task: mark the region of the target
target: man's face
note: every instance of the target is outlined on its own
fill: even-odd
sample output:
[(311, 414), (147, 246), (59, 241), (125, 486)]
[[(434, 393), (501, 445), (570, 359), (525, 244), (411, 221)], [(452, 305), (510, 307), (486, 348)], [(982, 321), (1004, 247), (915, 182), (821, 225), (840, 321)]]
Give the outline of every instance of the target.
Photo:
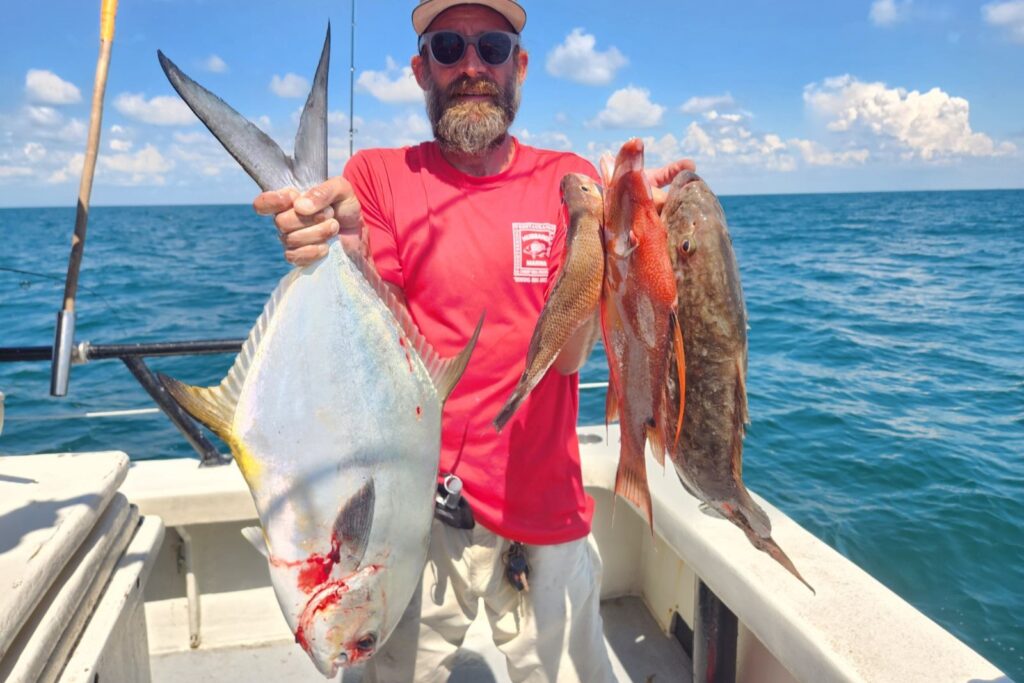
[[(428, 53), (413, 58), (412, 66), (420, 86), (426, 91), (427, 109), (435, 137), (441, 145), (451, 150), (473, 155), (480, 154), (496, 147), (504, 141), (518, 109), (521, 83), (525, 76), (527, 60), (525, 52), (517, 49), (505, 64), (497, 66), (490, 65), (481, 59), (474, 46), (468, 46), (460, 62), (450, 66), (438, 65)], [(463, 5), (451, 8), (440, 14), (429, 27), (429, 31), (450, 30), (469, 36), (492, 30), (511, 31), (511, 26), (499, 13), (478, 5)]]

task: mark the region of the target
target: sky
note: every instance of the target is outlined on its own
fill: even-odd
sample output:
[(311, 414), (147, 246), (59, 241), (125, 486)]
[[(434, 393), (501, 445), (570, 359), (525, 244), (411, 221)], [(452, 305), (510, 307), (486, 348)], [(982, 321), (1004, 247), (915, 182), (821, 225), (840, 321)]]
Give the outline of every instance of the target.
[[(513, 133), (525, 144), (572, 151), (594, 161), (632, 136), (644, 138), (649, 167), (689, 156), (718, 194), (734, 194), (1024, 188), (1024, 1), (892, 0), (692, 2), (688, 0), (646, 0), (640, 2), (528, 0), (523, 42), (531, 60)], [(350, 69), (351, 0), (121, 0), (107, 85), (92, 203), (98, 205), (234, 204), (251, 202), (258, 189), (176, 96), (159, 67), (155, 50), (161, 49), (187, 73), (253, 121), (289, 151), (329, 20), (332, 26), (332, 72), (329, 94), (329, 172), (340, 173), (349, 154), (349, 97), (354, 96), (354, 148), (409, 145), (432, 137), (421, 94), (408, 66), (416, 40), (409, 18), (413, 0), (363, 0), (356, 5), (355, 72)], [(6, 5), (0, 36), (0, 207), (73, 206), (78, 194), (99, 45), (99, 0), (51, 0)]]

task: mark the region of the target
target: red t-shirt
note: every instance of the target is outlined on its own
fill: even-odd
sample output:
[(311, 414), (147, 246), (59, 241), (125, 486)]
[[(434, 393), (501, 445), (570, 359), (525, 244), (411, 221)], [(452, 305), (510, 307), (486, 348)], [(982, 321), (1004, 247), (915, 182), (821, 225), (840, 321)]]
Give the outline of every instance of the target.
[(578, 407), (578, 375), (566, 376), (551, 368), (500, 434), (491, 424), (524, 370), (527, 347), (563, 254), (566, 228), (559, 190), (561, 177), (576, 171), (597, 178), (593, 165), (575, 154), (535, 149), (516, 142), (513, 160), (505, 172), (489, 177), (473, 177), (456, 170), (443, 157), (435, 141), (400, 149), (362, 150), (347, 163), (343, 174), (353, 187), (369, 230), (371, 251), (380, 276), (403, 289), (413, 319), (439, 354), (449, 358), (463, 349), (483, 312), (484, 324), (470, 364), (444, 407), (440, 471), (458, 474), (478, 523), (507, 538), (533, 544), (555, 544), (579, 538), (589, 533), (594, 501), (584, 493), (575, 425)]

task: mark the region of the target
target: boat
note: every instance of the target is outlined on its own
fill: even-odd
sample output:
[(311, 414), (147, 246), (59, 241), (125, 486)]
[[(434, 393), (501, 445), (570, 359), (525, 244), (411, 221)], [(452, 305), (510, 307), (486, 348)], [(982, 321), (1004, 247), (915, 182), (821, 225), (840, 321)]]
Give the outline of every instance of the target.
[[(289, 681), (319, 680), (319, 676), (287, 627), (274, 596), (265, 562), (239, 532), (257, 520), (252, 499), (235, 463), (203, 466), (196, 458), (136, 461), (119, 452), (0, 456), (0, 680), (15, 681)], [(647, 455), (655, 518), (653, 534), (637, 510), (612, 494), (618, 457), (618, 430), (613, 425), (578, 428), (585, 488), (595, 501), (593, 533), (603, 561), (602, 608), (608, 650), (618, 681), (899, 682), (1010, 682), (998, 668), (753, 492), (772, 519), (774, 533), (816, 589), (816, 595), (756, 548), (728, 521), (709, 515), (682, 487), (672, 469), (664, 470)], [(450, 681), (508, 681), (502, 656), (491, 644), (483, 616), (471, 628)], [(342, 672), (345, 683), (360, 681), (359, 668)]]

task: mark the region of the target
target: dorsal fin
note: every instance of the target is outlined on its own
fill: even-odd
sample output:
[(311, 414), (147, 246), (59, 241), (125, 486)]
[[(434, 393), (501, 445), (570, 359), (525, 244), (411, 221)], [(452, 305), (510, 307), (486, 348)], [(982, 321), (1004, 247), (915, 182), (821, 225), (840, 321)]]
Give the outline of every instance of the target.
[(473, 335), (459, 354), (451, 358), (442, 358), (421, 333), (409, 314), (407, 309), (367, 260), (357, 252), (344, 252), (395, 317), (402, 331), (419, 357), (431, 378), (443, 405), (459, 380), (471, 356), (483, 324), (484, 314), (482, 313)]
[(158, 377), (163, 385), (173, 397), (188, 413), (208, 427), (231, 446), (233, 442), (231, 425), (242, 387), (258, 347), (284, 295), (295, 281), (302, 269), (292, 269), (279, 283), (269, 298), (229, 371), (219, 385), (208, 387), (198, 387), (186, 384), (158, 372)]
[(334, 526), (334, 534), (339, 546), (339, 563), (342, 567), (344, 575), (352, 574), (361, 566), (367, 549), (374, 516), (375, 500), (375, 488), (374, 481), (371, 477), (344, 505), (336, 518)]
[(225, 148), (264, 191), (293, 187), (303, 191), (327, 180), (326, 122), (327, 114), (327, 63), (329, 59), (330, 30), (329, 26), (313, 85), (301, 118), (295, 145), (296, 161), (285, 154), (274, 140), (221, 99), (186, 75), (158, 49), (158, 59), (170, 83), (190, 108)]

